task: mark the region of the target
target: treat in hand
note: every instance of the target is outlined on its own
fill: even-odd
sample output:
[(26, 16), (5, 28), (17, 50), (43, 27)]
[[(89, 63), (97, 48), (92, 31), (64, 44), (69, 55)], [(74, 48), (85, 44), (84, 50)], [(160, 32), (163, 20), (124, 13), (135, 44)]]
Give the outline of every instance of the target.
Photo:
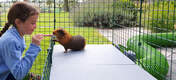
[(42, 36), (49, 36), (49, 37), (54, 35), (50, 34), (45, 34)]

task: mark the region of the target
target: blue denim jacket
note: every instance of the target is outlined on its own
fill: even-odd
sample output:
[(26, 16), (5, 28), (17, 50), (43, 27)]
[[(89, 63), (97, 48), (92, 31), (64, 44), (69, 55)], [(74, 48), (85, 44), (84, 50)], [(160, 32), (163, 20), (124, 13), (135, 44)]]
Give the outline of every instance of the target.
[(0, 38), (0, 80), (5, 80), (9, 74), (9, 73), (13, 73), (11, 74), (18, 80), (22, 80), (26, 75), (32, 66), (33, 63), (36, 57), (41, 50), (39, 46), (36, 45), (31, 43), (30, 46), (26, 52), (24, 57), (22, 57), (22, 54), (26, 47), (24, 38), (22, 38), (15, 27), (13, 27), (11, 28), (4, 33)]

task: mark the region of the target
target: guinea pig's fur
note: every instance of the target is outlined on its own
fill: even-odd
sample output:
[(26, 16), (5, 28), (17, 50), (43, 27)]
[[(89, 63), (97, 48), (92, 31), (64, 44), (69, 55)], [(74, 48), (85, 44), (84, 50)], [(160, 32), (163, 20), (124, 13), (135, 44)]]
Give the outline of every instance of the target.
[(65, 30), (61, 28), (57, 29), (53, 31), (53, 35), (57, 36), (55, 37), (57, 38), (53, 41), (59, 42), (62, 46), (63, 44), (63, 46), (65, 49), (64, 53), (66, 53), (68, 49), (75, 50), (80, 50), (84, 49), (85, 45), (86, 45), (86, 41), (85, 38), (79, 35), (73, 36), (70, 34)]

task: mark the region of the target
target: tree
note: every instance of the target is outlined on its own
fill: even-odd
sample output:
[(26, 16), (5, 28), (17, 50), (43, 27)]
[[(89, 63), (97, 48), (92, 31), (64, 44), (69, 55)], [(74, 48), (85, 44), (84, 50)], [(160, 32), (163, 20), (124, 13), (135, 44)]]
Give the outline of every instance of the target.
[(25, 0), (23, 1), (29, 2), (29, 0)]
[(16, 0), (12, 0), (12, 3), (16, 3), (18, 1)]
[(36, 1), (37, 0), (32, 0), (32, 3), (35, 3)]
[(69, 6), (69, 1), (68, 0), (64, 0), (64, 11), (69, 12), (70, 11)]
[(52, 0), (47, 0), (47, 4), (49, 7), (49, 8), (48, 12), (52, 12), (51, 11), (50, 9), (53, 2)]

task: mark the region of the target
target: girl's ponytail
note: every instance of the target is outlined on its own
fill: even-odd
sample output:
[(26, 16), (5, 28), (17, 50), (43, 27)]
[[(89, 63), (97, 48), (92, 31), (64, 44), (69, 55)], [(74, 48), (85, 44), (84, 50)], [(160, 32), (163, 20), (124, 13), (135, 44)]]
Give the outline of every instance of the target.
[(6, 29), (7, 31), (10, 26), (10, 24), (8, 23), (6, 23), (2, 30), (0, 32), (0, 38), (3, 34), (4, 33), (6, 32)]

